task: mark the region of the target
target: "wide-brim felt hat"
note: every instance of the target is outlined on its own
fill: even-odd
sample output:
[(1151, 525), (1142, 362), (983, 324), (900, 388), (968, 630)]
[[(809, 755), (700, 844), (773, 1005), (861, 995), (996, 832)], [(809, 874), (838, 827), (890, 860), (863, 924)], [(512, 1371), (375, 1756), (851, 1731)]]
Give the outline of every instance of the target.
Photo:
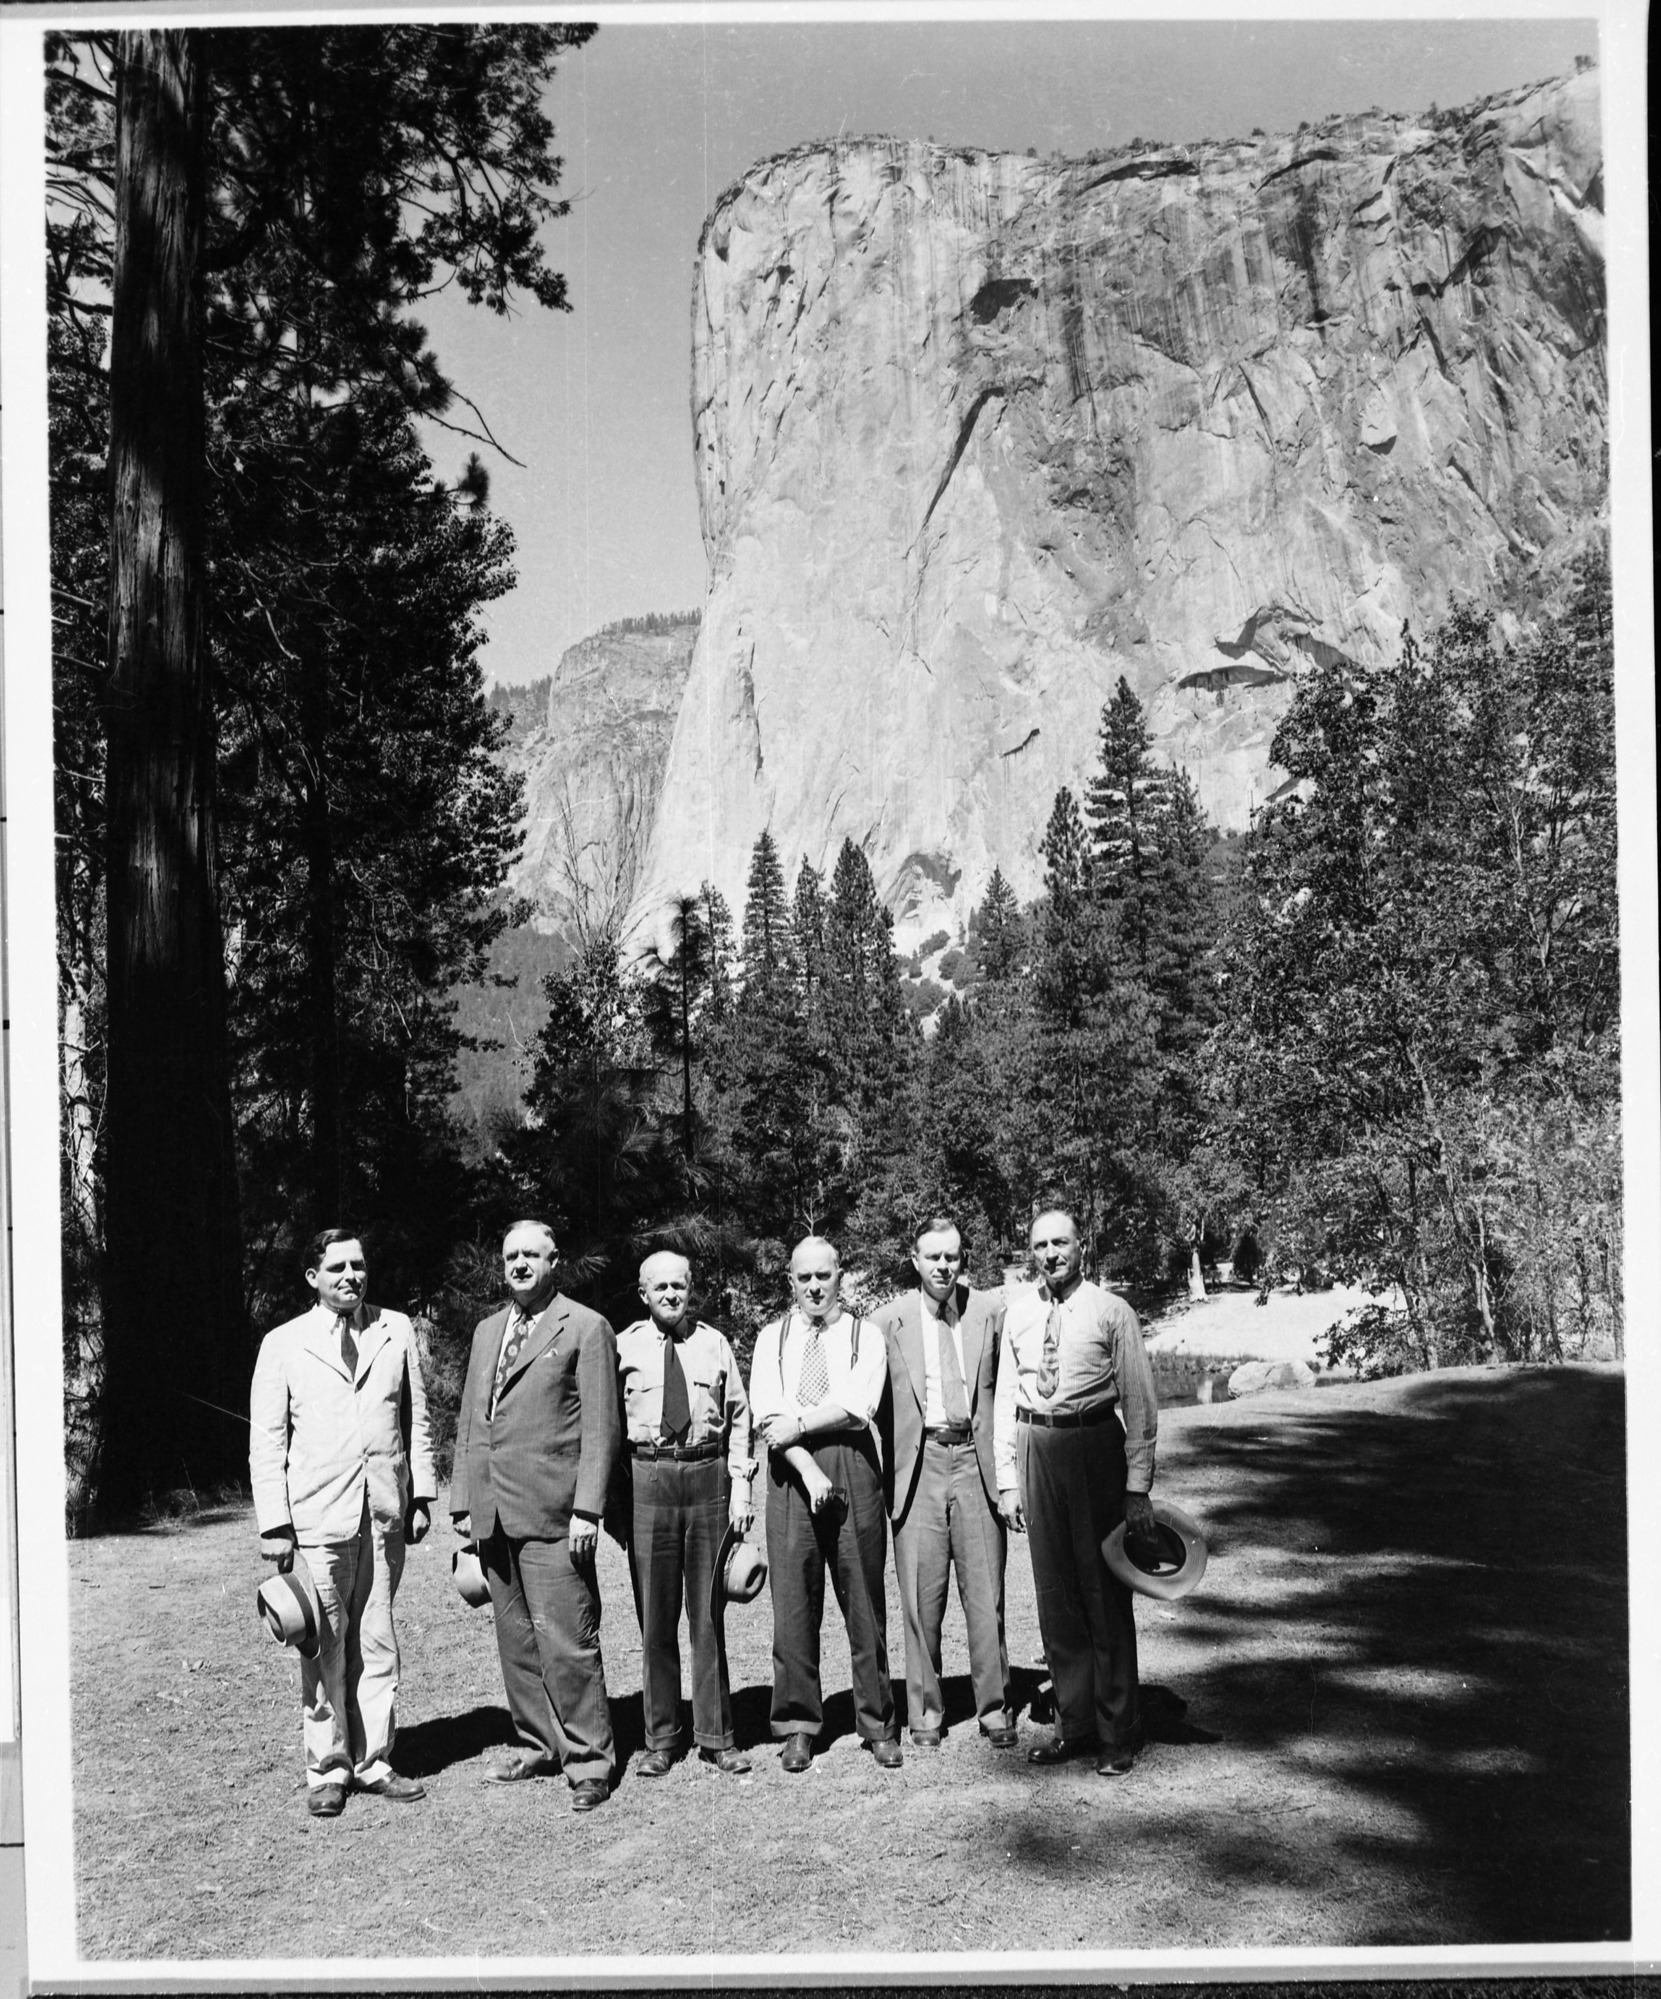
[(758, 1548), (740, 1538), (737, 1530), (729, 1520), (718, 1551), (711, 1583), (711, 1613), (718, 1617), (728, 1601), (749, 1602), (759, 1595), (767, 1579), (767, 1565)]
[(263, 1623), (279, 1643), (299, 1653), (302, 1658), (313, 1661), (319, 1654), (324, 1625), (322, 1603), (303, 1554), (296, 1550), (290, 1570), (268, 1576), (257, 1589), (257, 1605)]
[(453, 1551), (451, 1561), (452, 1577), (463, 1600), (471, 1607), (482, 1607), (490, 1603), (489, 1586), (475, 1545), (466, 1543)]
[(1103, 1557), (1112, 1574), (1137, 1593), (1167, 1601), (1184, 1597), (1196, 1587), (1205, 1572), (1208, 1556), (1207, 1544), (1196, 1522), (1182, 1508), (1156, 1497), (1151, 1502), (1160, 1554), (1157, 1566), (1149, 1570), (1133, 1559), (1126, 1545), (1126, 1527), (1122, 1521), (1102, 1542)]

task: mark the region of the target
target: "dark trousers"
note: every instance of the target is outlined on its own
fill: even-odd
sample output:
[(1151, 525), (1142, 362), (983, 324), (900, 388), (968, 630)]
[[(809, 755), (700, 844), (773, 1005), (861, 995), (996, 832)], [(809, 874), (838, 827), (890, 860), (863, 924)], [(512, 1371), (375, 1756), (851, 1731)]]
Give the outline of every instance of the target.
[(771, 1726), (774, 1737), (823, 1732), (823, 1708), (819, 1666), (825, 1579), (828, 1571), (849, 1639), (857, 1731), (871, 1741), (897, 1734), (886, 1644), (885, 1576), (887, 1521), (876, 1451), (868, 1431), (825, 1433), (805, 1444), (822, 1472), (847, 1496), (847, 1514), (812, 1513), (799, 1480), (780, 1453), (771, 1453), (766, 1529), (774, 1624)]
[(954, 1569), (966, 1624), (973, 1696), (982, 1727), (1008, 1726), (1008, 1667), (1004, 1628), (1005, 1529), (1001, 1518), (988, 1503), (974, 1443), (952, 1444), (924, 1436), (915, 1484), (904, 1514), (894, 1527), (895, 1567), (904, 1620), (908, 1724), (915, 1730), (940, 1727), (944, 1714), (941, 1668), (942, 1634), (950, 1577)]
[(611, 1779), (615, 1766), (613, 1736), (599, 1639), (600, 1597), (592, 1564), (582, 1567), (572, 1561), (567, 1540), (515, 1540), (503, 1533), (499, 1524), (479, 1549), (491, 1593), (497, 1641), (510, 1713), (521, 1740), (543, 1755), (558, 1758), (569, 1782)]
[(1113, 1417), (1085, 1429), (1046, 1428), (1022, 1422), (1017, 1427), (1020, 1496), (1027, 1522), (1040, 1629), (1054, 1684), (1058, 1737), (1069, 1742), (1097, 1737), (1105, 1748), (1131, 1747), (1138, 1722), (1138, 1668), (1132, 1592), (1107, 1570), (1100, 1544), (1124, 1516), (1126, 1469), (1123, 1431)]
[(730, 1683), (724, 1637), (711, 1614), (712, 1574), (729, 1513), (729, 1480), (724, 1462), (717, 1458), (691, 1462), (635, 1457), (632, 1467), (633, 1500), (630, 1569), (642, 1638), (642, 1674), (645, 1739), (649, 1749), (673, 1749), (679, 1740), (680, 1660), (678, 1633), (684, 1594), (692, 1663), (693, 1740), (702, 1748), (731, 1748), (734, 1739)]

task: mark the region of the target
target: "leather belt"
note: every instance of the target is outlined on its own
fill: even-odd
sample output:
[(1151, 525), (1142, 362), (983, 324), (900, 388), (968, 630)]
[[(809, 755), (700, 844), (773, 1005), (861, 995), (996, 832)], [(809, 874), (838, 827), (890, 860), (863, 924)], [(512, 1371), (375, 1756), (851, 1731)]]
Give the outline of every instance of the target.
[(1093, 1427), (1113, 1418), (1117, 1404), (1111, 1401), (1082, 1412), (1057, 1412), (1048, 1414), (1031, 1410), (1024, 1406), (1017, 1406), (1016, 1413), (1017, 1420), (1048, 1428), (1078, 1428)]
[(925, 1427), (924, 1436), (929, 1440), (950, 1445), (958, 1445), (967, 1444), (971, 1439), (971, 1432), (968, 1424)]
[(631, 1440), (628, 1446), (632, 1455), (649, 1459), (666, 1459), (679, 1462), (703, 1461), (716, 1458), (722, 1454), (722, 1444), (714, 1440), (694, 1445), (671, 1445), (663, 1443), (635, 1441)]

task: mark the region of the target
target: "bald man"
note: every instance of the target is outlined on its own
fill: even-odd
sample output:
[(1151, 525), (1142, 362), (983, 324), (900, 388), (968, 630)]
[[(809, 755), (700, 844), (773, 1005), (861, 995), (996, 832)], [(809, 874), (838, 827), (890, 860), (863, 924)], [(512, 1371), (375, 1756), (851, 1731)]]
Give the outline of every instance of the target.
[(729, 1672), (723, 1631), (711, 1613), (714, 1569), (727, 1524), (746, 1534), (754, 1520), (749, 1401), (728, 1337), (691, 1312), (692, 1271), (684, 1256), (660, 1251), (639, 1266), (639, 1293), (648, 1313), (617, 1335), (618, 1363), (633, 1487), (630, 1568), (641, 1631), (645, 1751), (636, 1773), (649, 1779), (667, 1775), (681, 1746), (679, 1625), (684, 1597), (692, 1662), (692, 1726), (700, 1758), (725, 1774), (742, 1775), (752, 1764), (735, 1745)]
[(774, 1614), (772, 1734), (782, 1741), (781, 1767), (792, 1774), (807, 1770), (823, 1725), (819, 1640), (827, 1569), (848, 1632), (857, 1732), (881, 1769), (902, 1765), (886, 1646), (885, 1578), (887, 1519), (874, 1421), (886, 1378), (886, 1342), (880, 1329), (841, 1308), (839, 1256), (831, 1243), (812, 1235), (798, 1244), (790, 1262), (791, 1308), (758, 1334), (750, 1384), (751, 1415), (768, 1451), (767, 1546)]

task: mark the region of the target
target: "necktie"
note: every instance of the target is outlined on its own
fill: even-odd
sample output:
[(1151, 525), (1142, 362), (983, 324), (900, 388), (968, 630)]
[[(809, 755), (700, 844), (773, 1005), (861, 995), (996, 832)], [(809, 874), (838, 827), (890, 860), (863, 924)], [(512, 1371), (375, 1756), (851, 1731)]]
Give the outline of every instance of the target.
[(691, 1415), (688, 1382), (676, 1341), (669, 1337), (665, 1342), (661, 1427), (664, 1440), (675, 1443), (683, 1443), (690, 1427)]
[(945, 1420), (948, 1425), (966, 1424), (969, 1416), (966, 1388), (952, 1332), (952, 1322), (947, 1308), (942, 1307), (937, 1319), (941, 1389)]
[(505, 1380), (525, 1342), (531, 1322), (518, 1308), (514, 1308), (500, 1354), (493, 1386), (489, 1413), (493, 1415)]
[(358, 1352), (353, 1332), (350, 1316), (342, 1315), (337, 1319), (341, 1340), (342, 1360), (349, 1377), (355, 1381)]
[(803, 1348), (796, 1395), (798, 1406), (815, 1407), (828, 1400), (830, 1387), (823, 1346), (823, 1334), (820, 1324), (810, 1322)]
[(1062, 1306), (1059, 1301), (1053, 1301), (1050, 1306), (1045, 1328), (1037, 1385), (1041, 1397), (1050, 1398), (1055, 1395), (1059, 1386), (1059, 1342)]

